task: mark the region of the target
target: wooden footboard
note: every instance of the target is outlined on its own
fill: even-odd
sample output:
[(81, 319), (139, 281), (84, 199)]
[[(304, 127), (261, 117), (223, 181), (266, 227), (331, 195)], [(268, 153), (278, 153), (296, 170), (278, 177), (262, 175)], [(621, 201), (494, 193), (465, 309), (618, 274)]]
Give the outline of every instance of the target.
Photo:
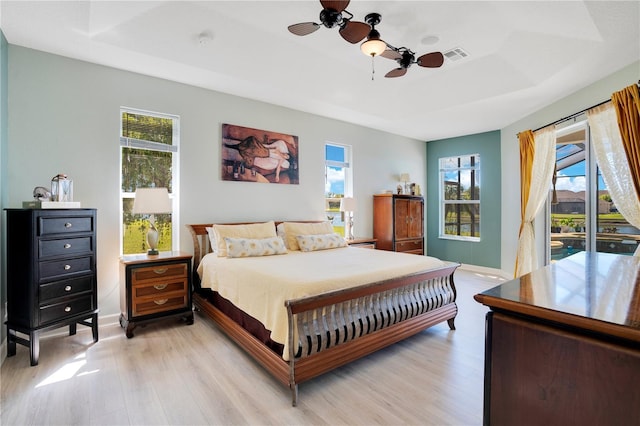
[[(449, 263), (445, 267), (366, 285), (284, 302), (288, 312), (289, 362), (285, 360), (203, 297), (196, 293), (193, 298), (194, 304), (215, 322), (226, 334), (249, 354), (278, 380), (291, 389), (293, 406), (297, 404), (299, 384), (402, 340), (440, 322), (447, 321), (451, 329), (455, 329), (454, 320), (457, 313), (456, 294), (453, 275), (459, 264)], [(197, 251), (207, 243), (205, 225), (187, 225), (194, 236), (194, 247)], [(205, 252), (199, 252), (194, 270)], [(196, 246), (195, 239), (198, 235), (200, 239)]]

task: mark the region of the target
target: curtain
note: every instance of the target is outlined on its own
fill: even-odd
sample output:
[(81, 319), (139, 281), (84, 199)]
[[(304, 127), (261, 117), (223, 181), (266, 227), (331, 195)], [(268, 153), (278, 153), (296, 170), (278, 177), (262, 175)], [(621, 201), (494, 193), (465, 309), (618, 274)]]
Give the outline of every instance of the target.
[[(631, 225), (640, 228), (640, 198), (636, 192), (634, 182), (621, 136), (615, 108), (611, 102), (594, 108), (587, 112), (588, 120), (591, 131), (592, 144), (597, 163), (602, 173), (603, 179), (608, 188), (611, 197), (618, 210)], [(640, 256), (640, 244), (635, 251), (635, 256)]]
[(618, 92), (613, 93), (612, 98), (612, 102), (616, 110), (619, 128), (623, 146), (629, 163), (629, 167), (636, 191), (636, 195), (640, 198), (640, 95), (638, 86), (634, 84)]
[(533, 222), (537, 214), (543, 206), (548, 196), (549, 188), (553, 175), (555, 164), (555, 149), (556, 137), (555, 126), (548, 126), (534, 133), (529, 130), (519, 134), (520, 146), (521, 194), (521, 222), (519, 233), (515, 270), (515, 278), (537, 269), (538, 265), (535, 242), (535, 235)]

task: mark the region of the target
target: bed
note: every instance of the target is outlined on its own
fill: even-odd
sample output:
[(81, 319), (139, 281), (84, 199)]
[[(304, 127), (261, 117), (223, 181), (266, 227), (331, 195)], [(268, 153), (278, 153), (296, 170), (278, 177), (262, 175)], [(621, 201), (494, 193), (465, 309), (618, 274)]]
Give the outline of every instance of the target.
[(196, 224), (187, 226), (193, 238), (194, 252), (194, 305), (279, 381), (290, 388), (293, 406), (297, 405), (299, 384), (395, 343), (436, 324), (446, 321), (451, 329), (455, 329), (454, 320), (457, 313), (456, 296), (453, 274), (459, 264), (428, 257), (348, 246), (341, 237), (333, 234), (329, 223), (303, 222), (276, 222), (251, 224)]

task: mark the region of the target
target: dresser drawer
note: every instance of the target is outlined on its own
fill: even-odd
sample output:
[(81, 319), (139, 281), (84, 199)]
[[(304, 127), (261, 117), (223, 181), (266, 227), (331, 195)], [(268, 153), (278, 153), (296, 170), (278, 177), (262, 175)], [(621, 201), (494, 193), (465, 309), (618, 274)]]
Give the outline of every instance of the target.
[(159, 265), (136, 268), (132, 269), (131, 273), (132, 275), (132, 286), (135, 286), (149, 280), (155, 281), (169, 279), (178, 277), (185, 278), (188, 276), (188, 265), (185, 263), (178, 263), (174, 264)]
[(137, 285), (132, 288), (132, 296), (135, 300), (139, 298), (150, 297), (159, 297), (161, 298), (169, 294), (178, 292), (179, 293), (186, 293), (188, 286), (188, 281), (185, 277), (184, 279), (180, 279), (155, 283), (149, 283), (145, 285)]
[(59, 303), (43, 305), (40, 306), (40, 325), (44, 325), (47, 323), (65, 319), (65, 318), (80, 314), (94, 310), (92, 294)]
[(39, 240), (39, 253), (40, 257), (45, 257), (61, 255), (73, 255), (83, 253), (92, 253), (92, 237), (81, 237), (77, 238), (70, 238), (50, 240)]
[(90, 256), (76, 258), (57, 260), (56, 261), (40, 262), (39, 267), (40, 279), (41, 281), (55, 279), (59, 279), (72, 276), (83, 273), (92, 273), (92, 257)]
[(395, 248), (397, 252), (404, 252), (422, 254), (423, 252), (423, 239), (414, 240), (396, 241)]
[(181, 295), (179, 294), (163, 297), (160, 296), (152, 299), (133, 299), (132, 304), (132, 314), (134, 317), (163, 312), (184, 308), (188, 307), (188, 298), (186, 293)]
[(81, 216), (79, 217), (40, 217), (40, 236), (43, 236), (55, 234), (67, 234), (85, 232), (93, 232), (93, 218), (88, 216), (85, 217)]
[(80, 278), (54, 282), (40, 285), (39, 290), (40, 303), (44, 303), (52, 299), (69, 296), (88, 291), (92, 291), (93, 287), (93, 276), (86, 276)]

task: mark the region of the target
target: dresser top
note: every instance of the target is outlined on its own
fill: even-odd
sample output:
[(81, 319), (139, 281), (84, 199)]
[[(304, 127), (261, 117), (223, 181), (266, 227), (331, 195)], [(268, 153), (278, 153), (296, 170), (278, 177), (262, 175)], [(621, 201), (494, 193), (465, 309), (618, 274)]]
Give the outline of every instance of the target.
[(592, 252), (580, 252), (474, 296), (477, 301), (495, 310), (502, 310), (526, 315), (549, 321), (553, 321), (632, 340), (640, 342), (640, 257)]

